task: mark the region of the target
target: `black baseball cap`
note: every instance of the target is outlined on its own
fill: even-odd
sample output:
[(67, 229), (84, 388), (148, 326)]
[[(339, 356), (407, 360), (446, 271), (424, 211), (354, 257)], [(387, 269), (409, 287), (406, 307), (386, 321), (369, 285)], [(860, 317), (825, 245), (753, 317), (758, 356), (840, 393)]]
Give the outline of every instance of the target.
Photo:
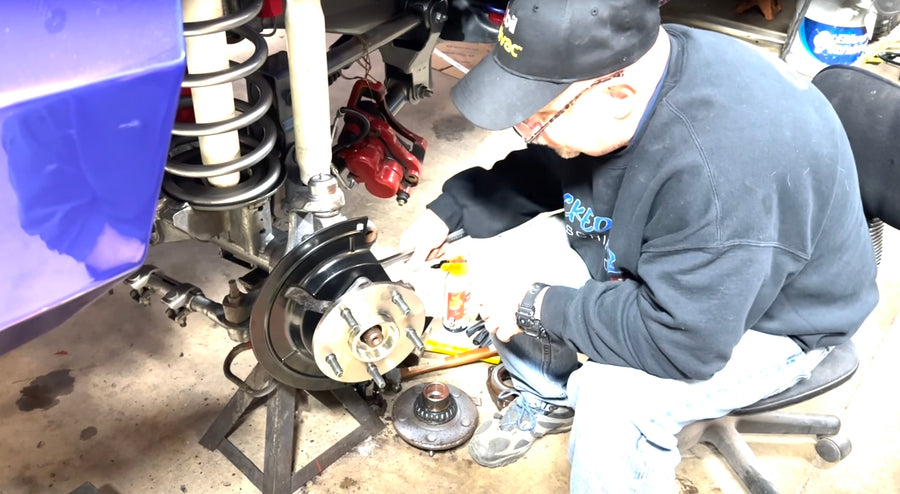
[(531, 116), (563, 92), (572, 82), (596, 78), (613, 73), (634, 63), (650, 49), (658, 37), (660, 24), (658, 0), (511, 0), (498, 36), (498, 42), (494, 49), (451, 90), (451, 98), (461, 113), (475, 125), (490, 130), (499, 130), (509, 128)]

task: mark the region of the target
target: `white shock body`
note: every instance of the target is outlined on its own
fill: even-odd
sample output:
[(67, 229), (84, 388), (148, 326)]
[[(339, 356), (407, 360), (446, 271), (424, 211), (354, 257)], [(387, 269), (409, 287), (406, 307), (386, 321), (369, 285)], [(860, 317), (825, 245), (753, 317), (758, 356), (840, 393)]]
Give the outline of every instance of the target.
[[(229, 68), (228, 48), (225, 31), (211, 34), (186, 38), (186, 54), (188, 74), (201, 74), (221, 71)], [(206, 123), (217, 122), (231, 118), (235, 113), (233, 84), (229, 82), (212, 86), (191, 88), (196, 123)], [(199, 144), (203, 165), (214, 165), (230, 161), (238, 157), (240, 153), (240, 144), (237, 131), (230, 131), (224, 133), (199, 137)], [(182, 0), (184, 22), (204, 21), (220, 17), (224, 14), (221, 0)], [(230, 174), (209, 178), (209, 182), (214, 186), (225, 187), (236, 185), (239, 181), (240, 175), (236, 172)]]
[(330, 174), (331, 154), (330, 113), (327, 73), (327, 52), (324, 14), (319, 0), (287, 0), (285, 7), (285, 20), (292, 100), (296, 156), (302, 182), (307, 185), (311, 177)]

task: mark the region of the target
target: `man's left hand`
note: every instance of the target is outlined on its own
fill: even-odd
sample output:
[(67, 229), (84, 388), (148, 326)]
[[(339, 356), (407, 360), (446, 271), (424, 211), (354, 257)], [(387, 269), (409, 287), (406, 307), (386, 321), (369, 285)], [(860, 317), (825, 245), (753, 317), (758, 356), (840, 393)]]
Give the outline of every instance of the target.
[(517, 325), (513, 324), (511, 327), (506, 325), (498, 327), (495, 331), (495, 336), (499, 339), (504, 342), (508, 342), (514, 336), (523, 332)]
[(485, 329), (503, 342), (507, 342), (514, 336), (522, 332), (516, 323), (516, 312), (519, 305), (532, 283), (510, 283), (502, 277), (495, 277), (491, 283), (483, 279), (473, 285), (472, 295), (485, 323)]

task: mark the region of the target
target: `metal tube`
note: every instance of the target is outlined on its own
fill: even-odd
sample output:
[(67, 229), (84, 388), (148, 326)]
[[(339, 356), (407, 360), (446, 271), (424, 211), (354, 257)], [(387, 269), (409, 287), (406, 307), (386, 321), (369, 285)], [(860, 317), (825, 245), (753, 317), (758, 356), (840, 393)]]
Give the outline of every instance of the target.
[(283, 255), (286, 238), (276, 230), (273, 230), (274, 238), (266, 242), (261, 250), (254, 251), (248, 250), (245, 246), (217, 237), (212, 237), (209, 241), (231, 255), (240, 260), (253, 265), (266, 271), (271, 271)]
[[(217, 72), (229, 69), (228, 50), (225, 31), (199, 36), (185, 37), (188, 74), (197, 74)], [(191, 88), (195, 118), (197, 123), (216, 122), (233, 117), (235, 112), (233, 86), (229, 83), (212, 86)], [(199, 137), (201, 159), (204, 164), (215, 165), (233, 160), (240, 155), (240, 145), (237, 132), (231, 131), (226, 133)], [(223, 16), (222, 0), (183, 0), (183, 14), (185, 22), (205, 21)], [(237, 173), (208, 179), (210, 183), (216, 186), (225, 187), (237, 184), (241, 175)]]
[[(402, 261), (410, 258), (414, 252), (414, 250), (406, 250), (408, 251), (399, 252), (391, 255), (378, 261), (384, 267), (388, 266), (396, 262)], [(452, 243), (467, 236), (464, 230), (460, 229), (449, 234), (446, 243)]]
[(226, 319), (223, 305), (213, 301), (206, 297), (199, 288), (192, 285), (182, 283), (168, 276), (151, 265), (146, 265), (124, 282), (132, 287), (135, 294), (139, 290), (157, 294), (161, 296), (163, 303), (177, 309), (200, 313), (208, 319), (226, 330), (230, 338), (236, 341), (247, 341), (249, 336), (249, 320), (241, 323), (232, 323)]
[(330, 112), (327, 73), (325, 23), (321, 0), (285, 0), (285, 25), (290, 76), (290, 83), (295, 142), (296, 160), (299, 166), (301, 181), (305, 184), (315, 175), (330, 175), (331, 155), (330, 122)]
[(396, 115), (408, 101), (405, 90), (399, 85), (388, 90), (385, 100), (388, 109), (392, 114)]
[(242, 323), (233, 323), (227, 320), (224, 315), (224, 309), (222, 305), (209, 299), (201, 293), (197, 293), (192, 295), (189, 301), (188, 308), (193, 312), (199, 313), (211, 321), (226, 329), (232, 339), (236, 341), (246, 341), (249, 336), (249, 320)]
[(380, 25), (346, 42), (334, 47), (327, 52), (327, 68), (329, 74), (341, 69), (390, 42), (420, 25), (422, 17), (410, 14)]

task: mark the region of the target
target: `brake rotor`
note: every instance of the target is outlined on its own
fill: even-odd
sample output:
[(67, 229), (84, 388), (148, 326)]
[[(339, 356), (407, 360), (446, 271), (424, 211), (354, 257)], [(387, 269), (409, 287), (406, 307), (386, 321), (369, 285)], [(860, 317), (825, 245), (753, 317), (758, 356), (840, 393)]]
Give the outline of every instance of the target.
[(438, 382), (419, 384), (405, 391), (395, 400), (392, 410), (393, 423), (398, 435), (405, 441), (415, 447), (430, 451), (440, 451), (454, 448), (468, 441), (474, 433), (478, 419), (477, 410), (473, 400), (466, 394), (454, 386)]
[(400, 363), (416, 348), (421, 348), (425, 324), (424, 305), (409, 285), (392, 282), (369, 248), (374, 241), (368, 233), (366, 217), (339, 223), (318, 231), (284, 256), (273, 269), (263, 286), (251, 312), (250, 339), (256, 359), (273, 378), (295, 388), (315, 391), (336, 389), (346, 384), (374, 380), (383, 387), (382, 375)]

